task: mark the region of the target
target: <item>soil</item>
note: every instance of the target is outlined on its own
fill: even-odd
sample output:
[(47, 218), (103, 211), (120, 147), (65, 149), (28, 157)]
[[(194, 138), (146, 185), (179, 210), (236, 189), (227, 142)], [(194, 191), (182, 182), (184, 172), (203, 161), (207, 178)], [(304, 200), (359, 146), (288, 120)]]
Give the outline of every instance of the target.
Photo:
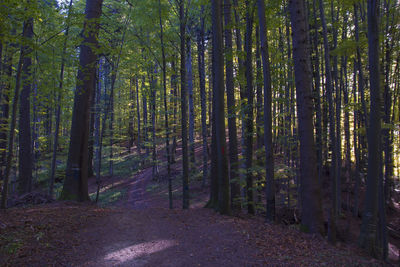
[[(91, 203), (58, 202), (10, 209), (0, 215), (0, 266), (322, 266), (381, 266), (386, 264), (367, 256), (354, 245), (339, 243), (336, 247), (329, 245), (324, 238), (303, 233), (295, 226), (274, 225), (266, 224), (261, 217), (242, 214), (235, 216), (223, 216), (210, 209), (203, 208), (208, 197), (208, 190), (201, 187), (201, 181), (191, 181), (191, 208), (185, 211), (181, 207), (181, 192), (179, 183), (180, 161), (173, 165), (174, 182), (174, 209), (168, 209), (167, 183), (165, 179), (165, 166), (160, 166), (159, 180), (155, 181), (152, 174), (152, 167), (148, 167), (128, 179), (107, 178), (102, 185), (106, 187), (112, 183), (115, 188), (128, 188), (126, 196), (112, 206), (102, 208)], [(91, 192), (95, 191), (95, 182), (91, 180)]]

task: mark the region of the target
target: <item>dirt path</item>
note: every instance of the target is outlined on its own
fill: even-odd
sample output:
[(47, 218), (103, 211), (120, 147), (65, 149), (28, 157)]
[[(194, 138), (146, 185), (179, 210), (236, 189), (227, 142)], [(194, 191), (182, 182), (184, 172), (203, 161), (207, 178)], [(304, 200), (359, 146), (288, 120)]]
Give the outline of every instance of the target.
[(87, 266), (254, 266), (261, 265), (261, 261), (256, 259), (257, 249), (247, 244), (248, 235), (240, 232), (235, 223), (238, 219), (231, 217), (221, 216), (210, 210), (202, 208), (196, 208), (188, 210), (176, 209), (170, 210), (166, 207), (168, 203), (146, 191), (147, 186), (152, 180), (152, 168), (147, 168), (138, 174), (131, 183), (126, 202), (119, 207), (112, 216), (108, 216), (98, 221), (93, 225), (83, 230), (81, 235), (85, 237), (85, 243), (90, 245), (93, 249), (90, 253), (82, 256), (76, 264)]

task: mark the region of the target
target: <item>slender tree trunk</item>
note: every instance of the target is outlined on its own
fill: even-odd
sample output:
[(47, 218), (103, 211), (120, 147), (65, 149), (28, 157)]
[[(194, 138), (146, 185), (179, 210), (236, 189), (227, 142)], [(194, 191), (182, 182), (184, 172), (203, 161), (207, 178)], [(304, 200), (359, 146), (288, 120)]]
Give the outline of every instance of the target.
[(181, 60), (181, 67), (180, 71), (181, 77), (181, 124), (182, 146), (182, 164), (183, 174), (182, 178), (183, 206), (182, 204), (183, 209), (189, 209), (189, 173), (188, 150), (187, 122), (187, 96), (186, 73), (185, 63), (186, 61), (186, 53), (185, 49), (186, 33), (185, 34), (186, 22), (184, 0), (179, 0), (179, 8), (180, 30), (180, 36), (181, 42), (180, 46)]
[[(341, 168), (342, 164), (341, 151), (341, 125), (340, 121), (341, 115), (341, 87), (339, 83), (338, 58), (335, 54), (333, 57), (333, 69), (332, 76), (334, 84), (336, 105), (336, 110), (333, 115), (336, 115), (336, 134), (335, 145), (331, 148), (335, 149), (336, 161), (336, 168), (335, 172), (336, 180), (336, 208), (337, 216), (340, 215), (341, 207)], [(339, 19), (340, 6), (334, 7), (333, 0), (331, 0), (331, 13), (332, 23), (333, 41), (333, 45), (332, 50), (335, 50), (337, 48), (338, 36), (338, 31), (335, 25), (338, 23)], [(343, 33), (347, 32), (346, 31), (347, 17), (345, 14), (343, 20), (344, 22)], [(342, 40), (344, 40), (346, 36), (342, 36)], [(336, 8), (338, 10), (335, 12)]]
[(169, 124), (168, 117), (169, 115), (167, 103), (167, 93), (166, 70), (166, 63), (164, 47), (163, 34), (163, 28), (161, 12), (161, 0), (158, 1), (159, 4), (160, 34), (162, 54), (162, 60), (163, 82), (164, 104), (165, 121), (166, 139), (166, 148), (167, 164), (168, 186), (169, 204), (169, 208), (172, 209), (173, 208), (172, 189), (172, 185), (171, 170), (169, 139)]
[[(255, 55), (256, 67), (256, 105), (255, 103), (256, 119), (255, 123), (256, 125), (256, 136), (255, 157), (256, 159), (255, 166), (263, 166), (262, 160), (263, 154), (262, 148), (264, 144), (263, 139), (264, 139), (261, 133), (261, 127), (263, 123), (263, 118), (262, 120), (263, 112), (262, 113), (263, 105), (263, 97), (262, 92), (263, 88), (262, 67), (260, 51), (260, 31), (258, 25), (255, 27), (256, 31), (256, 51)], [(261, 171), (256, 171), (256, 183), (257, 195), (255, 198), (255, 204), (259, 205), (262, 201), (263, 188), (265, 188), (264, 183), (262, 183)]]
[(213, 80), (214, 103), (215, 134), (215, 141), (217, 157), (217, 173), (213, 173), (218, 176), (218, 209), (221, 214), (230, 214), (230, 190), (228, 165), (226, 151), (225, 122), (224, 87), (224, 70), (223, 49), (222, 26), (222, 20), (221, 16), (222, 12), (222, 0), (213, 0), (211, 4), (212, 14), (212, 29), (213, 59), (213, 71), (214, 75)]
[(64, 41), (62, 54), (61, 59), (60, 81), (59, 82), (59, 91), (57, 97), (56, 120), (54, 136), (53, 151), (51, 168), (50, 179), (50, 184), (49, 193), (50, 197), (53, 197), (54, 185), (55, 176), (56, 168), (56, 162), (57, 152), (59, 133), (60, 124), (61, 110), (61, 105), (63, 85), (64, 72), (66, 52), (69, 33), (70, 17), (71, 12), (72, 8), (73, 0), (70, 0), (68, 11), (67, 20), (67, 25), (64, 37), (65, 37)]
[(173, 100), (173, 125), (172, 129), (173, 133), (172, 147), (171, 152), (171, 164), (176, 162), (175, 159), (176, 150), (177, 144), (177, 137), (176, 139), (177, 133), (177, 114), (178, 90), (177, 79), (178, 79), (176, 67), (176, 59), (174, 55), (171, 65), (173, 73), (171, 76), (171, 84)]
[(294, 67), (296, 87), (296, 95), (298, 114), (298, 129), (300, 144), (300, 157), (301, 201), (302, 215), (301, 217), (303, 230), (312, 233), (323, 233), (322, 200), (318, 180), (316, 155), (314, 141), (313, 116), (312, 89), (312, 82), (311, 67), (308, 49), (307, 18), (305, 14), (305, 4), (304, 0), (289, 0), (289, 8), (291, 17)]
[(130, 77), (129, 82), (129, 102), (130, 100), (129, 107), (129, 112), (128, 131), (128, 151), (129, 155), (131, 153), (131, 149), (133, 145), (134, 141), (134, 120), (135, 102), (134, 91), (133, 87), (136, 79), (134, 77)]
[(96, 157), (96, 166), (95, 164), (96, 172), (96, 185), (97, 183), (96, 204), (98, 201), (99, 193), (101, 178), (101, 170), (102, 142), (100, 117), (101, 117), (101, 90), (102, 86), (103, 60), (104, 59), (100, 58), (98, 63), (97, 84), (95, 92), (95, 105), (94, 103), (95, 111), (95, 120), (94, 131), (95, 141), (94, 139), (96, 149), (95, 153)]
[[(110, 105), (109, 111), (110, 115), (109, 126), (109, 142), (110, 147), (109, 152), (109, 176), (112, 177), (113, 175), (113, 142), (114, 131), (113, 127), (114, 119), (114, 86), (116, 77), (116, 73), (115, 72), (117, 71), (115, 65), (112, 65), (111, 74), (111, 88), (109, 98), (109, 107)], [(107, 114), (105, 114), (106, 118)]]
[[(245, 86), (243, 82), (241, 82), (245, 80), (245, 62), (242, 57), (243, 51), (242, 37), (241, 30), (241, 22), (239, 12), (238, 0), (233, 0), (233, 6), (235, 21), (235, 35), (237, 52), (238, 56), (237, 55), (238, 67), (238, 79), (240, 92), (241, 108), (241, 135), (240, 139), (241, 147), (241, 154), (243, 159), (240, 162), (239, 168), (245, 169), (245, 152), (246, 154), (245, 147), (245, 116), (244, 112), (245, 106)], [(245, 178), (245, 174), (241, 173), (238, 179), (240, 182), (244, 182)], [(245, 194), (245, 189), (242, 189), (241, 192), (243, 199)]]
[(13, 100), (10, 127), (8, 139), (8, 148), (5, 168), (4, 175), (3, 185), (3, 189), (1, 199), (1, 204), (0, 209), (7, 209), (7, 198), (8, 194), (9, 178), (12, 165), (12, 161), (14, 149), (14, 140), (16, 124), (17, 110), (19, 97), (19, 93), (21, 85), (21, 78), (22, 68), (25, 50), (24, 47), (21, 47), (20, 56), (17, 68), (16, 75), (16, 82)]
[[(391, 201), (391, 186), (393, 182), (393, 137), (393, 130), (388, 128), (383, 130), (384, 150), (385, 159), (384, 163), (385, 167), (385, 177), (384, 189), (385, 203), (388, 205)], [(385, 58), (384, 75), (385, 79), (384, 86), (384, 120), (385, 124), (390, 125), (391, 121), (392, 99), (392, 92), (390, 89), (390, 78), (392, 59), (393, 48), (393, 44), (390, 46), (389, 38), (385, 38)], [(385, 12), (387, 13), (385, 30), (386, 34), (390, 35), (393, 27), (388, 25), (393, 25), (393, 22), (389, 22), (390, 6), (390, 0), (385, 0)]]
[(367, 184), (364, 205), (364, 210), (359, 240), (359, 245), (367, 251), (371, 255), (379, 258), (383, 256), (383, 245), (379, 242), (378, 217), (378, 213), (384, 212), (384, 210), (378, 210), (379, 197), (383, 197), (381, 182), (382, 174), (381, 163), (381, 105), (379, 53), (379, 0), (368, 0), (368, 55), (370, 78), (370, 91), (371, 99), (368, 134), (368, 161)]
[(136, 101), (137, 119), (137, 125), (138, 129), (137, 138), (137, 145), (138, 155), (140, 159), (141, 157), (141, 150), (142, 142), (141, 134), (142, 136), (141, 127), (141, 118), (140, 114), (139, 95), (139, 81), (138, 77), (135, 78), (136, 94)]
[(227, 105), (228, 113), (229, 142), (230, 179), (231, 183), (231, 203), (232, 209), (238, 210), (241, 208), (240, 199), (240, 189), (238, 167), (238, 145), (237, 138), (236, 115), (236, 108), (234, 87), (233, 66), (232, 32), (231, 27), (232, 22), (231, 15), (231, 0), (224, 0), (224, 12), (225, 30), (224, 28), (225, 36), (225, 54), (226, 76)]
[(253, 13), (252, 15), (253, 8), (250, 4), (248, 0), (246, 0), (246, 22), (245, 45), (245, 50), (246, 56), (245, 65), (246, 87), (246, 100), (247, 102), (245, 108), (245, 158), (246, 180), (246, 185), (247, 207), (249, 215), (255, 213), (254, 199), (253, 192), (253, 176), (252, 172), (253, 162), (253, 101), (254, 97), (253, 86), (253, 78), (252, 55), (252, 40), (253, 18)]
[(194, 134), (194, 110), (193, 89), (193, 83), (192, 62), (191, 43), (191, 39), (189, 35), (186, 40), (187, 57), (186, 58), (187, 80), (188, 97), (189, 101), (189, 155), (191, 163), (194, 165), (195, 161)]
[(260, 32), (261, 50), (263, 66), (264, 90), (264, 138), (266, 161), (265, 160), (266, 180), (266, 220), (269, 222), (274, 222), (275, 218), (275, 193), (274, 170), (274, 159), (272, 143), (272, 116), (271, 112), (272, 106), (272, 97), (271, 78), (269, 56), (268, 48), (267, 31), (265, 15), (265, 5), (264, 0), (258, 0), (258, 9)]
[(150, 83), (151, 81), (151, 109), (152, 129), (152, 160), (153, 172), (152, 170), (153, 179), (158, 179), (159, 172), (158, 167), (157, 159), (156, 140), (156, 128), (155, 130), (156, 124), (156, 92), (157, 88), (156, 87), (157, 83), (157, 79), (153, 77), (157, 75), (157, 66), (154, 66), (154, 73), (151, 74)]
[(89, 114), (91, 95), (93, 92), (93, 79), (95, 79), (95, 64), (97, 56), (93, 49), (98, 46), (99, 19), (101, 15), (102, 0), (87, 0), (86, 4), (84, 26), (84, 38), (80, 47), (80, 66), (78, 72), (71, 128), (71, 133), (65, 181), (61, 195), (61, 199), (67, 199), (83, 201), (89, 200), (88, 191), (88, 147), (89, 125)]
[[(203, 176), (202, 187), (205, 187), (208, 174), (208, 157), (207, 152), (208, 148), (207, 135), (207, 104), (206, 94), (205, 79), (205, 54), (204, 52), (205, 48), (204, 46), (205, 42), (204, 31), (205, 25), (204, 16), (205, 15), (201, 15), (200, 20), (200, 31), (198, 35), (197, 41), (198, 45), (198, 57), (199, 79), (200, 88), (201, 108), (201, 114), (202, 136), (202, 149), (203, 171)], [(204, 12), (204, 5), (201, 8), (203, 14)]]
[[(88, 177), (92, 177), (94, 174), (93, 166), (94, 146), (94, 115), (95, 111), (94, 110), (95, 96), (94, 92), (92, 95), (90, 111), (90, 124), (89, 133), (88, 152)], [(93, 87), (96, 88), (96, 79), (94, 79), (93, 82), (94, 83)]]
[[(365, 88), (364, 81), (364, 77), (363, 70), (361, 62), (361, 52), (360, 45), (358, 44), (356, 50), (357, 62), (357, 67), (359, 76), (358, 81), (359, 85), (358, 86), (361, 97), (361, 101), (363, 113), (362, 114), (362, 118), (365, 124), (367, 131), (367, 135), (368, 133), (368, 122), (367, 118), (368, 116), (367, 109), (365, 101), (365, 97), (364, 88)], [(359, 44), (359, 24), (358, 11), (359, 5), (354, 4), (354, 13), (355, 29), (354, 27), (355, 33), (355, 41)]]
[[(144, 141), (146, 158), (147, 158), (149, 154), (148, 137), (148, 121), (147, 102), (147, 92), (143, 92), (142, 95), (143, 116), (144, 132)], [(142, 88), (145, 89), (145, 80), (143, 75), (142, 86)]]
[[(355, 159), (355, 172), (354, 177), (355, 175), (354, 202), (354, 210), (353, 215), (354, 217), (358, 217), (359, 204), (359, 197), (361, 181), (360, 172), (360, 140), (358, 131), (354, 131), (353, 141), (354, 145), (353, 144), (354, 149)], [(354, 120), (353, 127), (355, 129), (357, 129), (359, 124), (360, 118), (359, 114), (361, 113), (355, 108), (353, 122)], [(356, 108), (357, 101), (356, 86), (354, 86), (353, 95), (353, 101)], [(356, 60), (354, 60), (354, 75), (353, 80), (356, 81), (357, 79), (357, 73)], [(360, 82), (358, 84), (360, 87)]]
[(330, 58), (330, 52), (327, 33), (327, 29), (324, 11), (324, 4), (322, 0), (319, 1), (320, 14), (323, 30), (325, 62), (326, 86), (327, 96), (328, 100), (329, 114), (329, 134), (330, 144), (332, 148), (330, 175), (332, 191), (331, 196), (331, 208), (329, 220), (328, 237), (329, 241), (334, 244), (336, 243), (336, 226), (338, 206), (337, 199), (337, 189), (338, 181), (337, 172), (337, 151), (336, 140), (335, 119), (333, 97), (333, 84), (331, 71)]
[(316, 0), (313, 0), (313, 9), (314, 23), (315, 31), (313, 37), (313, 48), (315, 53), (314, 76), (315, 85), (314, 86), (315, 96), (316, 102), (315, 100), (316, 112), (316, 121), (315, 125), (316, 131), (316, 145), (317, 153), (318, 179), (320, 184), (322, 184), (322, 180), (323, 158), (322, 152), (323, 146), (322, 141), (322, 126), (321, 103), (320, 87), (321, 83), (320, 78), (321, 77), (320, 73), (319, 48), (318, 49), (319, 40), (318, 36), (319, 34), (317, 20)]
[(2, 83), (1, 93), (0, 98), (1, 96), (1, 107), (0, 130), (0, 148), (1, 152), (0, 157), (0, 172), (1, 180), (3, 180), (5, 176), (5, 168), (7, 164), (7, 130), (9, 123), (9, 115), (10, 101), (9, 96), (11, 88), (12, 69), (13, 69), (12, 61), (13, 57), (12, 48), (15, 48), (15, 44), (10, 43), (6, 49), (2, 69), (3, 75), (8, 78)]
[[(32, 50), (29, 46), (24, 47), (27, 51), (23, 60), (22, 77), (22, 88), (20, 96), (19, 115), (19, 162), (18, 166), (19, 166), (18, 190), (20, 194), (26, 193), (32, 190), (32, 169), (33, 164), (32, 160), (33, 152), (32, 154), (31, 138), (30, 97), (30, 93), (32, 89), (32, 73), (31, 75), (32, 57), (30, 54)], [(23, 37), (29, 40), (33, 38), (33, 18), (30, 18), (24, 22)]]

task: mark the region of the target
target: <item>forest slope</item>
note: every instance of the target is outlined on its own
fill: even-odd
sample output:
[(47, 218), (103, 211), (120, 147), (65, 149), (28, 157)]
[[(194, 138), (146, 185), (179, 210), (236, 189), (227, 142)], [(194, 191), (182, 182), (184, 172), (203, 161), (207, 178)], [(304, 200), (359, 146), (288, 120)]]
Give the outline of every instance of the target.
[[(322, 238), (301, 233), (297, 229), (279, 225), (267, 225), (258, 217), (244, 218), (219, 215), (211, 210), (202, 208), (208, 192), (195, 183), (192, 187), (192, 208), (188, 210), (175, 209), (170, 211), (167, 206), (164, 184), (156, 188), (151, 176), (151, 168), (147, 168), (129, 179), (112, 181), (116, 184), (115, 189), (129, 187), (124, 198), (110, 206), (103, 208), (90, 204), (78, 204), (71, 202), (60, 202), (23, 208), (14, 208), (0, 214), (1, 227), (0, 232), (1, 257), (0, 265), (9, 266), (43, 266), (47, 265), (66, 266), (213, 266), (317, 266), (325, 265), (336, 266), (382, 265), (378, 261), (362, 256), (357, 249), (348, 247), (334, 248)], [(174, 187), (175, 205), (180, 199), (179, 187)]]

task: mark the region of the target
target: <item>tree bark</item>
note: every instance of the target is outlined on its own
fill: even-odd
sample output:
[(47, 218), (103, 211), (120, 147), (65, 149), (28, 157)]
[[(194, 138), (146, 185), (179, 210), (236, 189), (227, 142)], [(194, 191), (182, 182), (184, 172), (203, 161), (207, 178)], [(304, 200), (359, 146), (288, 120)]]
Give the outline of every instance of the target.
[(195, 160), (194, 136), (194, 110), (193, 89), (193, 83), (192, 62), (191, 42), (191, 38), (189, 34), (188, 35), (186, 41), (187, 56), (186, 58), (187, 80), (188, 97), (189, 103), (189, 153), (190, 161), (194, 166)]
[(61, 62), (60, 78), (59, 85), (59, 90), (57, 98), (57, 102), (58, 104), (56, 110), (56, 122), (54, 136), (53, 151), (51, 167), (49, 193), (50, 197), (53, 197), (54, 185), (55, 176), (56, 168), (56, 162), (57, 152), (59, 133), (60, 124), (61, 106), (64, 73), (65, 61), (67, 45), (69, 33), (70, 20), (70, 16), (72, 8), (73, 0), (70, 0), (68, 11), (67, 20), (66, 22), (67, 26), (64, 37), (65, 37), (63, 45), (63, 49), (62, 53)]
[(161, 11), (161, 0), (158, 1), (159, 7), (159, 14), (160, 34), (161, 44), (162, 56), (162, 60), (163, 82), (164, 104), (165, 123), (166, 137), (166, 148), (167, 164), (168, 186), (169, 204), (169, 208), (171, 209), (173, 208), (172, 189), (171, 166), (170, 157), (169, 134), (169, 124), (168, 117), (169, 115), (167, 103), (167, 93), (166, 70), (166, 66), (165, 51), (163, 37), (163, 27)]
[[(19, 115), (19, 162), (18, 167), (19, 165), (18, 190), (20, 195), (32, 191), (32, 171), (33, 167), (32, 156), (31, 136), (30, 99), (30, 95), (32, 87), (32, 73), (31, 75), (32, 57), (30, 54), (33, 50), (28, 46), (24, 47), (27, 51), (23, 60), (22, 77), (22, 88), (20, 96)], [(24, 23), (23, 37), (30, 40), (33, 38), (33, 18), (29, 18)]]
[(221, 214), (230, 214), (230, 190), (228, 165), (226, 151), (225, 122), (224, 87), (224, 70), (223, 49), (222, 26), (222, 0), (213, 0), (211, 5), (212, 11), (212, 22), (213, 66), (214, 80), (213, 85), (215, 112), (214, 116), (215, 122), (215, 141), (217, 156), (217, 172), (216, 174), (218, 178), (218, 209)]
[(308, 50), (307, 18), (305, 15), (305, 4), (304, 0), (289, 0), (289, 6), (292, 29), (292, 39), (296, 89), (296, 95), (298, 115), (298, 129), (300, 144), (300, 167), (301, 193), (300, 197), (302, 212), (301, 220), (302, 222), (302, 229), (307, 232), (316, 233), (323, 233), (322, 202), (320, 189), (318, 181), (317, 165), (314, 141), (312, 91), (312, 81), (310, 61)]
[(381, 160), (381, 105), (379, 49), (379, 0), (368, 0), (368, 57), (370, 77), (370, 109), (368, 135), (368, 159), (367, 182), (364, 205), (364, 209), (359, 241), (359, 245), (367, 251), (371, 255), (375, 257), (382, 257), (382, 251), (383, 247), (378, 238), (378, 212), (384, 212), (378, 209), (379, 195), (382, 194), (383, 187), (379, 185), (382, 177)]
[(83, 27), (84, 37), (80, 49), (80, 67), (78, 71), (71, 128), (71, 133), (65, 181), (61, 195), (61, 199), (68, 199), (72, 200), (85, 201), (89, 200), (88, 191), (88, 147), (89, 125), (89, 114), (91, 95), (93, 92), (93, 79), (95, 79), (95, 64), (97, 56), (94, 50), (98, 45), (99, 19), (101, 15), (102, 4), (103, 0), (87, 0), (86, 4), (84, 25)]
[(264, 138), (266, 161), (265, 159), (266, 181), (266, 220), (269, 222), (274, 222), (275, 218), (275, 193), (274, 170), (274, 159), (272, 143), (272, 116), (271, 112), (272, 106), (272, 97), (271, 78), (269, 57), (267, 35), (267, 31), (265, 13), (265, 5), (264, 0), (257, 0), (258, 9), (260, 32), (261, 50), (263, 66), (264, 95)]
[(186, 72), (185, 64), (186, 58), (185, 44), (186, 38), (186, 32), (185, 34), (186, 22), (184, 0), (179, 0), (179, 9), (180, 31), (180, 39), (181, 67), (180, 71), (181, 77), (181, 125), (182, 147), (182, 164), (183, 174), (182, 178), (183, 206), (182, 204), (183, 209), (189, 209), (189, 173), (188, 150), (187, 122), (187, 95)]
[(331, 187), (332, 192), (331, 195), (331, 208), (329, 220), (328, 237), (329, 241), (334, 244), (336, 243), (336, 229), (337, 213), (338, 209), (337, 202), (338, 179), (337, 174), (337, 149), (335, 123), (335, 119), (333, 97), (333, 85), (331, 69), (330, 58), (330, 52), (327, 33), (327, 29), (324, 11), (324, 4), (322, 0), (319, 0), (319, 4), (320, 14), (323, 30), (323, 34), (325, 62), (326, 86), (327, 97), (328, 101), (329, 119), (329, 134), (330, 144), (332, 148), (331, 165), (330, 171)]
[(11, 168), (12, 161), (14, 150), (14, 141), (16, 124), (17, 110), (19, 97), (19, 93), (21, 85), (21, 78), (22, 68), (25, 50), (24, 47), (21, 47), (20, 56), (17, 68), (16, 75), (16, 82), (12, 105), (12, 109), (10, 127), (8, 139), (8, 148), (5, 169), (4, 174), (3, 187), (1, 199), (1, 204), (0, 209), (7, 209), (7, 199), (8, 193), (9, 179)]
[(233, 64), (232, 33), (231, 4), (231, 0), (225, 0), (224, 2), (225, 42), (225, 54), (226, 76), (227, 107), (228, 113), (229, 142), (229, 151), (230, 173), (229, 173), (231, 184), (231, 203), (232, 209), (238, 210), (241, 208), (240, 201), (240, 189), (238, 167), (238, 144), (237, 140), (236, 113), (236, 108), (234, 87)]
[(253, 9), (248, 0), (246, 2), (246, 22), (245, 45), (245, 49), (246, 56), (245, 65), (246, 87), (246, 95), (245, 97), (247, 102), (245, 108), (245, 158), (246, 180), (247, 209), (249, 214), (255, 214), (255, 209), (253, 191), (253, 176), (252, 172), (253, 160), (253, 101), (254, 97), (253, 86), (253, 78), (252, 55), (252, 39), (253, 19), (253, 15), (252, 13)]
[[(208, 148), (207, 133), (207, 101), (206, 97), (205, 76), (205, 39), (204, 35), (205, 27), (205, 20), (203, 15), (201, 15), (200, 20), (200, 29), (197, 40), (198, 46), (198, 58), (199, 80), (200, 89), (201, 107), (201, 114), (202, 136), (202, 149), (203, 171), (203, 176), (202, 187), (205, 187), (208, 174), (208, 156), (207, 152)], [(203, 14), (204, 12), (204, 5), (201, 8)]]

